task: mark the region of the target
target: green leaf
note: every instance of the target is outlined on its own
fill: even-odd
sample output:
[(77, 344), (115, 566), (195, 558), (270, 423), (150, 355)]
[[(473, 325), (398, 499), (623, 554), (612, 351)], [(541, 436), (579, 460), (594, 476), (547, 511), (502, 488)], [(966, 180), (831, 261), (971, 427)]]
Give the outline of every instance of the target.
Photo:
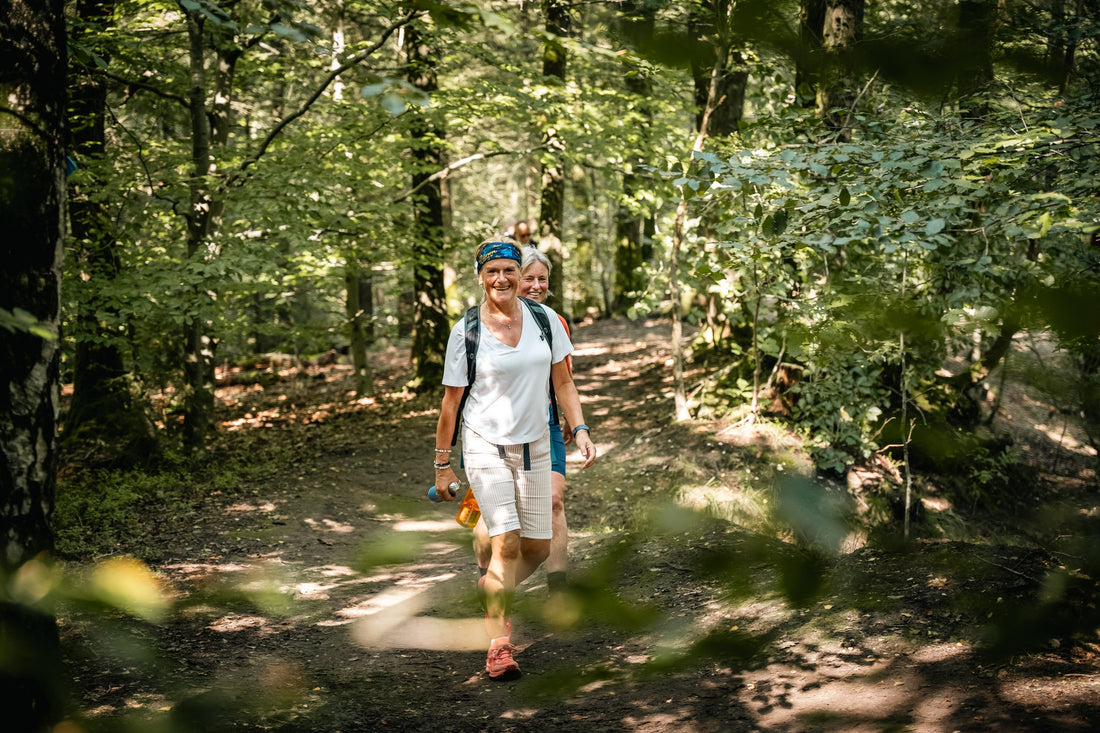
[(943, 230), (946, 225), (946, 221), (941, 218), (935, 218), (928, 222), (925, 229), (925, 236), (931, 236), (937, 234)]
[(848, 206), (851, 200), (851, 195), (846, 187), (841, 190), (839, 195), (838, 200), (841, 206)]
[(31, 334), (46, 340), (57, 340), (58, 334), (55, 327), (50, 324), (37, 320), (34, 315), (16, 306), (11, 312), (0, 307), (0, 327), (14, 333), (22, 332)]

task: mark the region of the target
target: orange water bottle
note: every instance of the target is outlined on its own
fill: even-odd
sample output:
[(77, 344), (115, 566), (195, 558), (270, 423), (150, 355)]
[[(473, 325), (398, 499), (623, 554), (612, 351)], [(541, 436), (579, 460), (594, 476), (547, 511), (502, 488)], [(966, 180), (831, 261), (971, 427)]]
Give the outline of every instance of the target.
[(477, 523), (481, 515), (480, 509), (473, 492), (472, 488), (468, 488), (466, 494), (459, 507), (456, 517), (456, 521), (461, 525), (468, 528), (473, 528)]

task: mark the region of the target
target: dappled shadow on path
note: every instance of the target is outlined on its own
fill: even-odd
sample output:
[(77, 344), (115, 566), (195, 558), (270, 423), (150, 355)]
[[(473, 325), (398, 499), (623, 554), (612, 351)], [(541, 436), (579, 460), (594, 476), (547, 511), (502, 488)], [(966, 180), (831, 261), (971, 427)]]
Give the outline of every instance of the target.
[[(485, 644), (468, 533), (453, 522), (455, 504), (433, 505), (424, 498), (437, 403), (405, 395), (371, 404), (340, 403), (338, 385), (323, 397), (330, 415), (321, 422), (301, 423), (299, 406), (273, 428), (293, 434), (294, 457), (280, 475), (212, 495), (199, 518), (175, 530), (155, 567), (180, 604), (171, 620), (158, 625), (112, 619), (107, 626), (73, 615), (65, 628), (87, 730), (118, 730), (130, 713), (150, 729), (218, 731), (658, 731), (938, 731), (1086, 730), (1099, 713), (1096, 654), (1031, 653), (1026, 664), (980, 655), (984, 631), (1002, 608), (1032, 603), (1039, 595), (1049, 557), (993, 547), (980, 556), (969, 545), (917, 545), (911, 554), (869, 550), (809, 563), (788, 543), (681, 509), (698, 486), (733, 495), (745, 487), (733, 481), (788, 447), (773, 435), (730, 430), (718, 423), (671, 425), (668, 324), (614, 322), (577, 328), (577, 381), (602, 458), (590, 471), (569, 470), (572, 596), (566, 603), (550, 603), (541, 572), (522, 588), (513, 621), (524, 677), (515, 683), (493, 684), (483, 674)], [(659, 495), (681, 508), (665, 512), (666, 524), (641, 522), (641, 496)], [(785, 582), (802, 571), (821, 583), (794, 599)]]

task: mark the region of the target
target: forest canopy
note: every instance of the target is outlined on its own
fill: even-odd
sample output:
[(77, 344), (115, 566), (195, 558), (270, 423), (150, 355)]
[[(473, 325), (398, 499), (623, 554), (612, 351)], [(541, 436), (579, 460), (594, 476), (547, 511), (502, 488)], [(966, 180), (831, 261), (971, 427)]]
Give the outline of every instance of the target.
[[(177, 441), (198, 450), (208, 437), (216, 376), (274, 353), (307, 361), (335, 351), (355, 362), (360, 394), (372, 393), (369, 345), (410, 338), (418, 391), (437, 386), (448, 325), (477, 294), (468, 259), (476, 241), (525, 219), (554, 263), (554, 306), (570, 317), (663, 314), (704, 327), (684, 355), (721, 363), (704, 390), (680, 383), (677, 417), (713, 410), (758, 412), (779, 381), (789, 381), (790, 416), (811, 436), (821, 468), (837, 472), (908, 433), (915, 412), (968, 430), (980, 421), (976, 396), (1017, 332), (1049, 326), (1094, 382), (1095, 323), (1081, 323), (1077, 304), (1096, 294), (1097, 4), (1093, 3), (888, 2), (320, 3), (100, 2), (75, 3), (71, 17), (71, 232), (66, 259), (64, 376), (76, 389), (67, 427), (70, 439), (121, 423), (131, 454)], [(1095, 421), (1094, 390), (1074, 399)], [(946, 360), (962, 356), (963, 364), (944, 375)]]

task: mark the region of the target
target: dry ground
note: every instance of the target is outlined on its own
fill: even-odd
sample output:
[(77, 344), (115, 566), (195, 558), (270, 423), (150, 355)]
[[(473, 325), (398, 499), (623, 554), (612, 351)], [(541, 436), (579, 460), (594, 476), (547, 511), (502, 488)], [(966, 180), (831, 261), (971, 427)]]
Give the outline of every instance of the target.
[[(718, 421), (670, 425), (668, 323), (605, 321), (576, 329), (578, 382), (601, 457), (596, 467), (579, 473), (570, 453), (571, 577), (579, 584), (572, 601), (549, 605), (541, 573), (532, 578), (519, 599), (514, 634), (525, 676), (515, 683), (491, 683), (482, 672), (486, 642), (473, 589), (476, 575), (466, 533), (452, 521), (451, 509), (425, 500), (436, 404), (399, 396), (349, 403), (347, 372), (334, 369), (260, 390), (239, 386), (224, 391), (226, 437), (248, 430), (248, 450), (291, 449), (286, 469), (262, 483), (215, 491), (192, 522), (166, 525), (155, 569), (179, 602), (179, 613), (160, 625), (64, 616), (63, 635), (76, 679), (74, 721), (86, 730), (365, 731), (1087, 731), (1100, 719), (1100, 676), (1096, 631), (1027, 649), (1028, 631), (1068, 627), (1096, 606), (1043, 584), (1049, 571), (1072, 560), (1031, 543), (1006, 544), (926, 538), (901, 547), (859, 537), (841, 557), (809, 558), (787, 543), (720, 521), (669, 509), (645, 534), (632, 533), (642, 515), (672, 499), (733, 511), (761, 473), (796, 470), (804, 460), (780, 433), (748, 431)], [(1057, 492), (1096, 535), (1097, 496), (1094, 476), (1073, 475)], [(399, 387), (408, 371), (395, 350), (378, 376), (386, 389)], [(997, 628), (1008, 654), (983, 653)], [(1040, 598), (1071, 599), (1042, 606)]]

